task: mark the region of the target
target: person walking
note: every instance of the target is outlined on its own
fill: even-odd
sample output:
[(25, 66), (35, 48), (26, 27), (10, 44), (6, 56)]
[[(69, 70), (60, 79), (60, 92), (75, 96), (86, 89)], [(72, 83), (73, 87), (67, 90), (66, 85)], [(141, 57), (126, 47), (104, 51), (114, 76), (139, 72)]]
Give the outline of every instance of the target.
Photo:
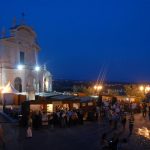
[(143, 116), (145, 119), (147, 112), (147, 106), (145, 102), (142, 107), (143, 107), (142, 110)]
[(112, 115), (113, 122), (113, 126), (114, 124), (113, 129), (116, 130), (118, 126), (119, 115), (115, 112), (113, 112), (113, 117)]
[(112, 111), (110, 110), (109, 109), (108, 114), (109, 126), (110, 127), (112, 127)]
[(121, 122), (123, 129), (123, 131), (125, 131), (126, 121), (126, 114), (124, 112), (121, 117)]
[(100, 142), (102, 150), (105, 150), (109, 148), (109, 142), (108, 142), (106, 133), (103, 133), (101, 138), (101, 142)]
[(134, 115), (132, 113), (129, 118), (129, 136), (131, 136), (133, 131), (134, 123)]
[(119, 138), (118, 134), (115, 132), (113, 135), (110, 146), (109, 146), (111, 150), (118, 150)]
[(27, 138), (32, 138), (32, 117), (30, 115), (28, 121), (27, 134)]

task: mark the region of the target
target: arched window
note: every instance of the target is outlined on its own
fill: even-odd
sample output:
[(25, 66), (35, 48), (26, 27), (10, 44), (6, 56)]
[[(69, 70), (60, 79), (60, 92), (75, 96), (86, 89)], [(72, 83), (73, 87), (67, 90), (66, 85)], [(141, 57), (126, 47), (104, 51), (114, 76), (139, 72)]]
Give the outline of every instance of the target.
[(44, 80), (44, 92), (48, 92), (49, 90), (49, 77), (45, 77)]
[(14, 81), (14, 86), (17, 91), (22, 92), (22, 81), (20, 77), (16, 77)]
[(35, 91), (37, 92), (41, 92), (41, 85), (40, 80), (36, 80), (34, 77), (33, 82), (33, 86)]

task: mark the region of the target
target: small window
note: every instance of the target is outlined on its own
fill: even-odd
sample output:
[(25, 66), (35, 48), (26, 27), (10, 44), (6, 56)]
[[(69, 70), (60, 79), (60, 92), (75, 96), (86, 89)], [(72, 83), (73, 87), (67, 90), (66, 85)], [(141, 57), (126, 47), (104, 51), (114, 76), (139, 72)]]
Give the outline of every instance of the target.
[(24, 58), (24, 52), (20, 52), (20, 64), (24, 64), (25, 63)]
[(93, 106), (93, 104), (94, 103), (90, 102), (89, 101), (88, 106)]
[(86, 105), (86, 103), (82, 103), (82, 106), (85, 107)]

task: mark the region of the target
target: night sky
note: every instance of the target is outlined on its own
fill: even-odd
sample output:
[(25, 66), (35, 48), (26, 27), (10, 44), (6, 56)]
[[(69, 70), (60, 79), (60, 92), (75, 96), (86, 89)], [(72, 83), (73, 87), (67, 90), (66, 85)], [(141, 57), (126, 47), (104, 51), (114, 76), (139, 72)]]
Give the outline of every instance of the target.
[(0, 0), (0, 29), (5, 26), (7, 30), (12, 25), (12, 21), (15, 15), (19, 24), (21, 17), (21, 13), (24, 12), (25, 16), (26, 24), (32, 26), (37, 33), (39, 42), (41, 47), (40, 57), (40, 63), (46, 63), (48, 68), (53, 75), (54, 79), (64, 79), (87, 80), (96, 80), (100, 71), (105, 72), (105, 79), (108, 81), (120, 81), (135, 82), (150, 81), (150, 0), (72, 0), (74, 1), (68, 0)]

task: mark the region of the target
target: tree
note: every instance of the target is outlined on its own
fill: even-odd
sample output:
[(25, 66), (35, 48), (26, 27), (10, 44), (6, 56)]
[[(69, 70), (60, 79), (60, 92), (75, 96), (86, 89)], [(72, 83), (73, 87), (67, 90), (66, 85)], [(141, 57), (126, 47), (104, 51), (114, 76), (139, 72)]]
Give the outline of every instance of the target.
[(125, 94), (129, 97), (136, 97), (136, 100), (140, 100), (139, 101), (145, 98), (145, 93), (144, 92), (139, 90), (139, 86), (137, 85), (126, 85), (124, 86), (125, 92)]

